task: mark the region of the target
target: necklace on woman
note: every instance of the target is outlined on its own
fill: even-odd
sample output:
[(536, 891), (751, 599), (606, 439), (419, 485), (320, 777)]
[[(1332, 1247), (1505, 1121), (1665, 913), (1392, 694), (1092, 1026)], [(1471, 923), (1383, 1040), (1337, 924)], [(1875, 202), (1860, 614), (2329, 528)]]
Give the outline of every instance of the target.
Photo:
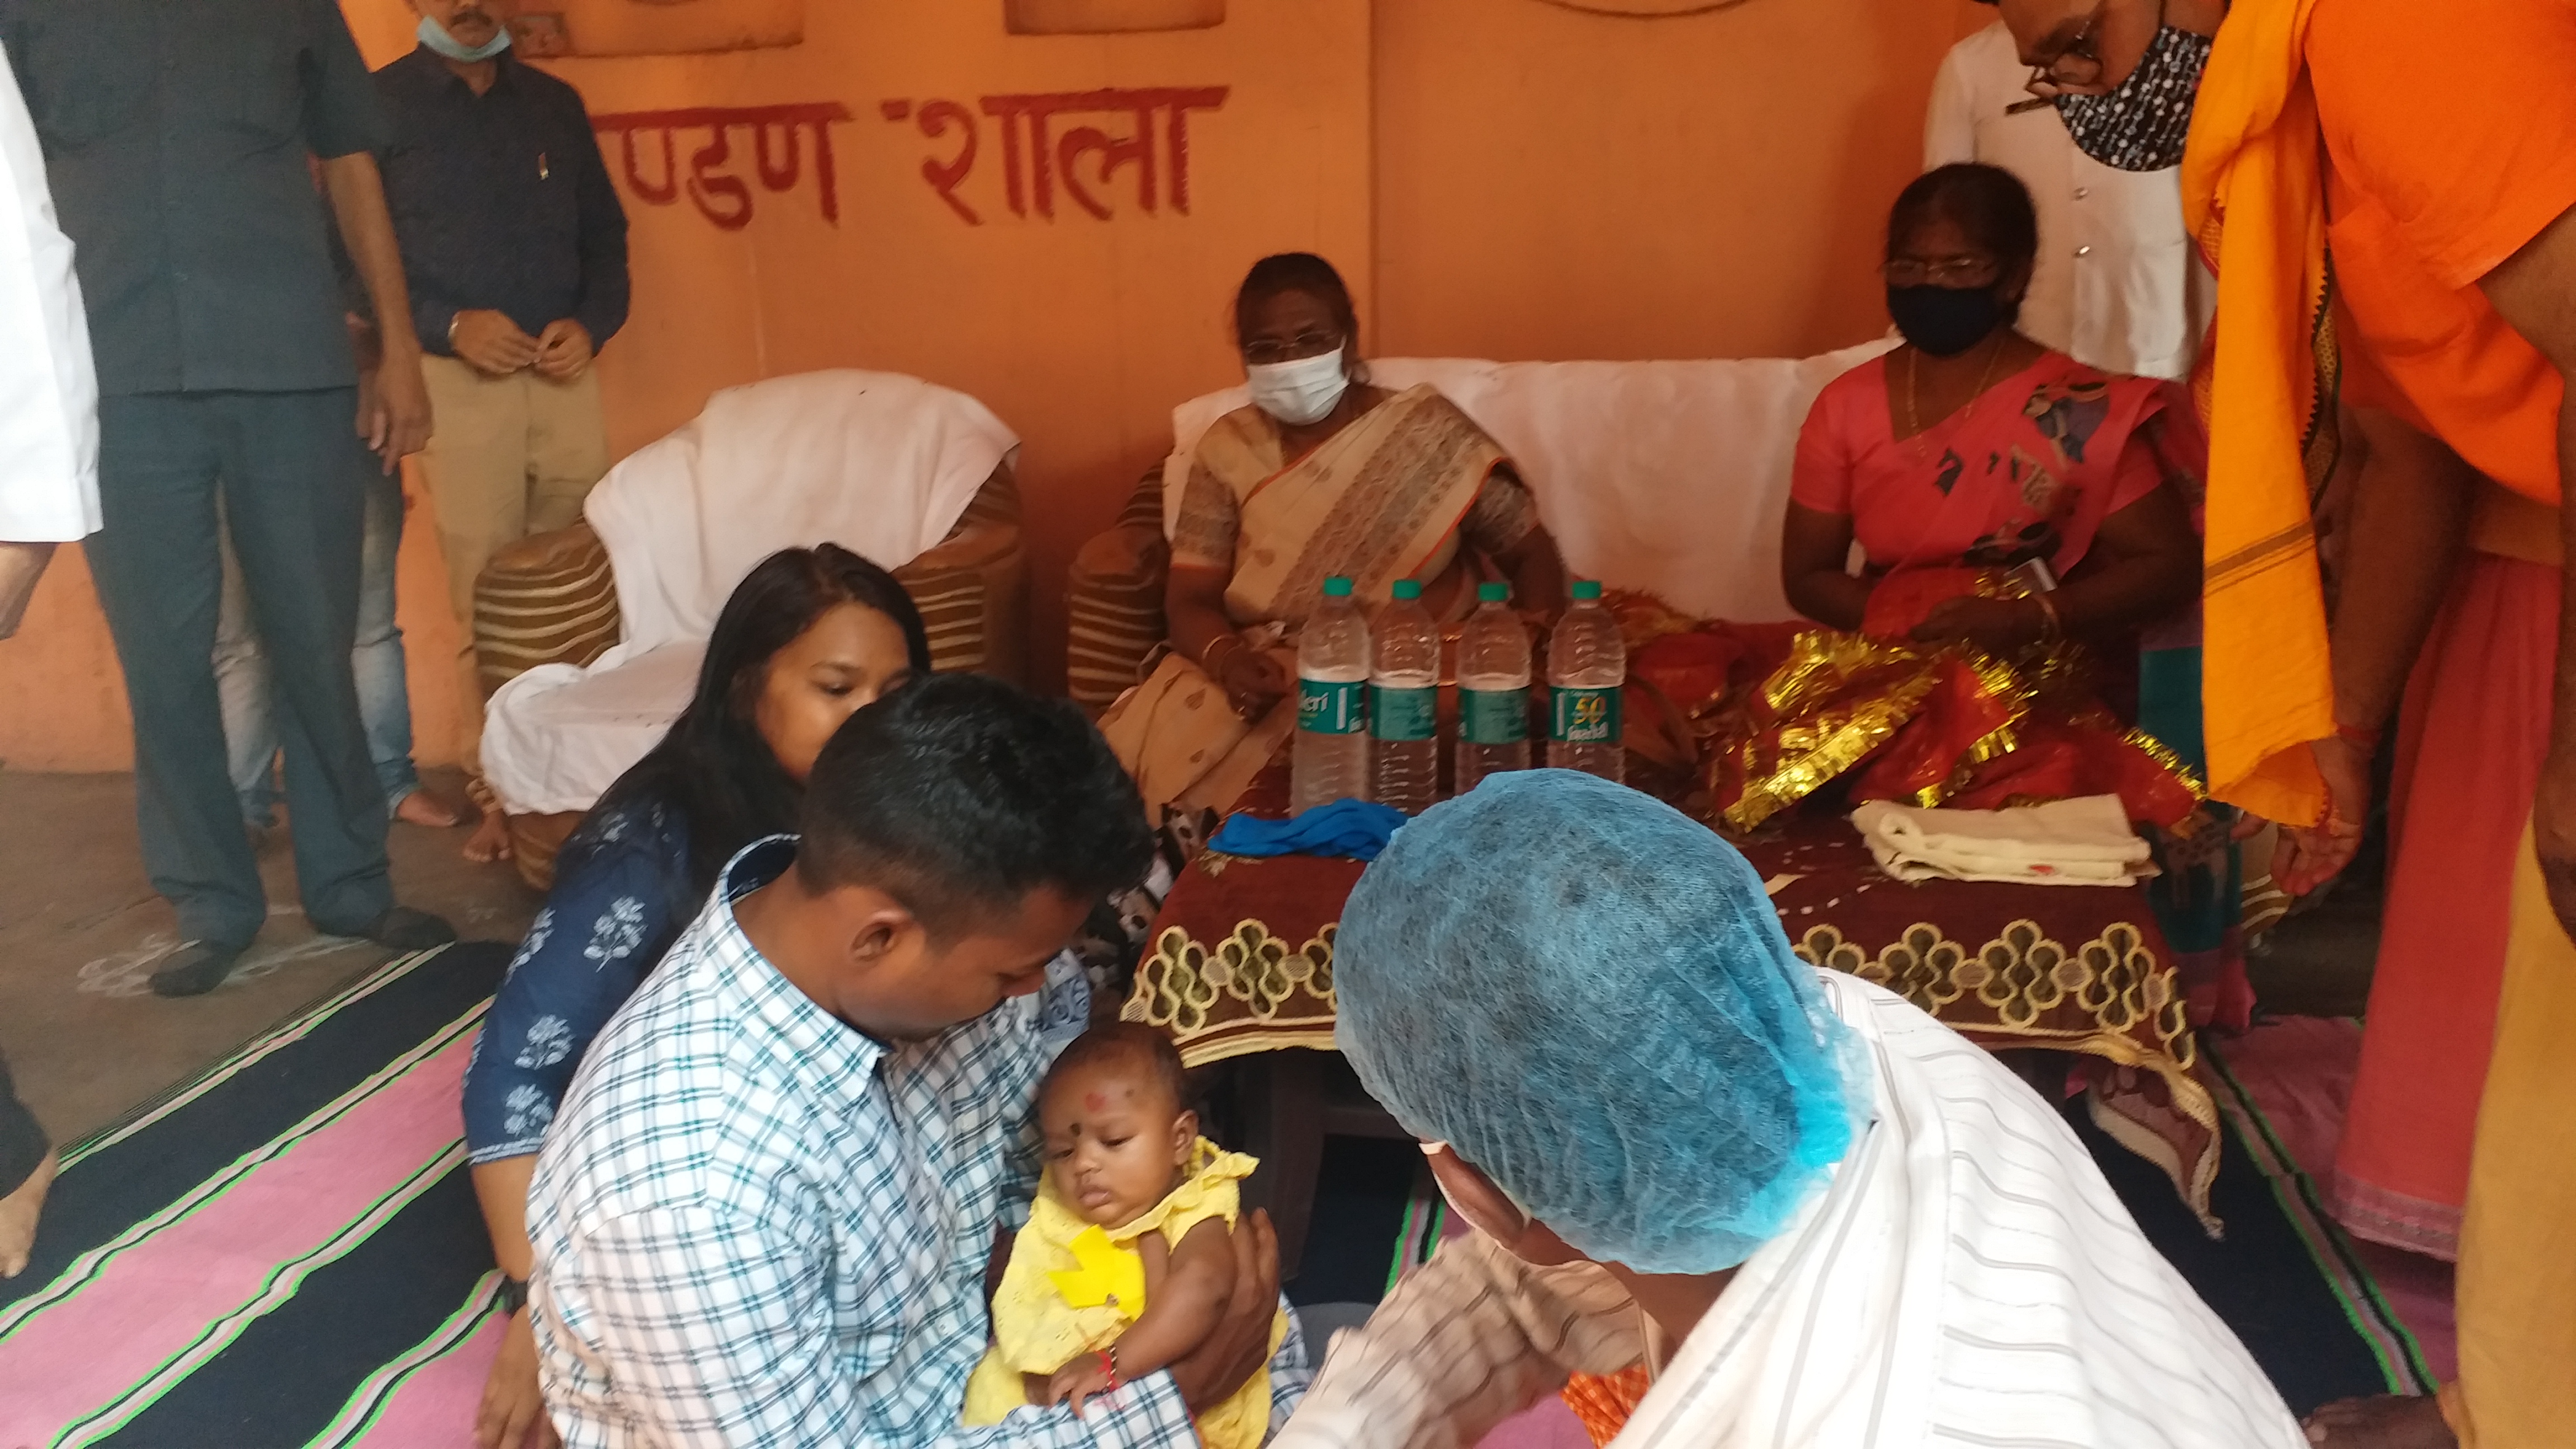
[[(1909, 347), (1907, 355), (1906, 417), (1909, 438), (1919, 456), (1929, 455), (1921, 441), (1923, 429), (1919, 419), (1918, 372), (1920, 349)], [(1958, 411), (1963, 412), (1973, 408), (1992, 382), (1993, 370), (1999, 361), (2010, 333), (2008, 329), (1998, 329), (1985, 365), (1969, 398)]]

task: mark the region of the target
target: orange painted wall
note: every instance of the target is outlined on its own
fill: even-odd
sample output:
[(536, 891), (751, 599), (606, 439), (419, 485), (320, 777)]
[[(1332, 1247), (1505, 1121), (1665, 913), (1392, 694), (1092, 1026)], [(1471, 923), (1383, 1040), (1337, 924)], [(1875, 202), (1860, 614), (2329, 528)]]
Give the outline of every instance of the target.
[(1921, 123), (1934, 69), (1948, 44), (1995, 13), (1965, 0), (1756, 0), (1712, 13), (1650, 20), (1609, 18), (1527, 0), (1384, 0), (1376, 9), (1378, 349), (1389, 354), (1535, 359), (1806, 355), (1853, 343), (1886, 327), (1876, 269), (1882, 216), (1897, 190), (1920, 169)]
[[(998, 0), (816, 0), (802, 47), (726, 55), (558, 62), (595, 112), (837, 100), (853, 117), (832, 127), (841, 218), (824, 223), (810, 170), (785, 193), (751, 182), (752, 223), (720, 231), (687, 201), (649, 207), (631, 195), (636, 315), (601, 361), (613, 447), (622, 454), (687, 419), (713, 388), (813, 367), (860, 366), (910, 371), (979, 395), (1021, 434), (1034, 573), (1033, 653), (1042, 683), (1060, 678), (1063, 568), (1082, 540), (1115, 513), (1138, 471), (1162, 452), (1172, 403), (1233, 379), (1225, 303), (1243, 265), (1272, 249), (1323, 250), (1351, 276), (1374, 352), (1524, 358), (1799, 354), (1839, 346), (1882, 328), (1871, 264), (1883, 205), (1918, 163), (1921, 109), (1942, 48), (1993, 13), (1966, 0), (1766, 0), (1679, 20), (1606, 19), (1535, 0), (1231, 0), (1226, 24), (1204, 31), (1121, 37), (1009, 37)], [(1054, 220), (1014, 215), (1005, 203), (998, 122), (983, 116), (978, 164), (957, 192), (984, 220), (966, 226), (920, 175), (957, 144), (885, 116), (883, 103), (1015, 93), (1174, 85), (1230, 87), (1223, 108), (1191, 117), (1191, 215), (1141, 214), (1131, 171), (1094, 188), (1116, 214), (1102, 222), (1058, 197)], [(122, 687), (76, 549), (46, 579), (19, 639), (0, 644), (0, 759), (22, 769), (119, 769), (130, 761)], [(419, 756), (427, 764), (454, 758), (457, 700), (441, 657), (454, 646), (431, 528), (416, 509), (401, 568)], [(402, 0), (343, 0), (371, 61), (407, 48), (411, 16)], [(753, 177), (749, 131), (734, 130), (731, 174)], [(1083, 120), (1124, 135), (1124, 118)]]

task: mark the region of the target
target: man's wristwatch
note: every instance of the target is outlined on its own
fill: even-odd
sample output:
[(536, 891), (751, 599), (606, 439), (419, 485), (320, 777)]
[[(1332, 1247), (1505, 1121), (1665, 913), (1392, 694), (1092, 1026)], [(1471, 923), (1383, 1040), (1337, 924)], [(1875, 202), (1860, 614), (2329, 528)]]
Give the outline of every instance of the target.
[(504, 1276), (500, 1283), (496, 1299), (499, 1310), (504, 1318), (514, 1317), (525, 1307), (528, 1297), (528, 1286), (526, 1280)]

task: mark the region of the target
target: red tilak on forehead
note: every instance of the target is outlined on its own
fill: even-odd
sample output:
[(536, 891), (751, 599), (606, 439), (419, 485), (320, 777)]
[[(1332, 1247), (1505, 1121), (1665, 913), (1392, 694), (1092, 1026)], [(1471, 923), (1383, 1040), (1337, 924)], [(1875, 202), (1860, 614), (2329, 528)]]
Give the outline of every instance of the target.
[(1109, 1102), (1105, 1093), (1095, 1090), (1085, 1092), (1083, 1100), (1087, 1110), (1097, 1112), (1105, 1110)]

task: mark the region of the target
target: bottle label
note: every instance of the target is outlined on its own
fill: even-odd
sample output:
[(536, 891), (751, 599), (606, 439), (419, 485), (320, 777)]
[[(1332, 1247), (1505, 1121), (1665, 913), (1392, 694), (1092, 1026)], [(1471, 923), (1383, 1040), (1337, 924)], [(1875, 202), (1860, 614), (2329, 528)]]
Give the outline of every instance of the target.
[(1607, 744), (1620, 742), (1621, 736), (1621, 692), (1618, 688), (1602, 689), (1557, 687), (1552, 690), (1552, 739), (1556, 742), (1570, 744)]
[(1487, 691), (1461, 689), (1461, 737), (1468, 743), (1480, 745), (1509, 745), (1525, 741), (1528, 734), (1528, 697), (1525, 690)]
[(1393, 742), (1409, 742), (1435, 739), (1437, 731), (1436, 688), (1395, 688), (1371, 685), (1368, 711), (1368, 723), (1372, 738)]
[(1363, 682), (1329, 682), (1301, 678), (1299, 729), (1305, 732), (1336, 735), (1358, 734), (1365, 729), (1367, 715)]

